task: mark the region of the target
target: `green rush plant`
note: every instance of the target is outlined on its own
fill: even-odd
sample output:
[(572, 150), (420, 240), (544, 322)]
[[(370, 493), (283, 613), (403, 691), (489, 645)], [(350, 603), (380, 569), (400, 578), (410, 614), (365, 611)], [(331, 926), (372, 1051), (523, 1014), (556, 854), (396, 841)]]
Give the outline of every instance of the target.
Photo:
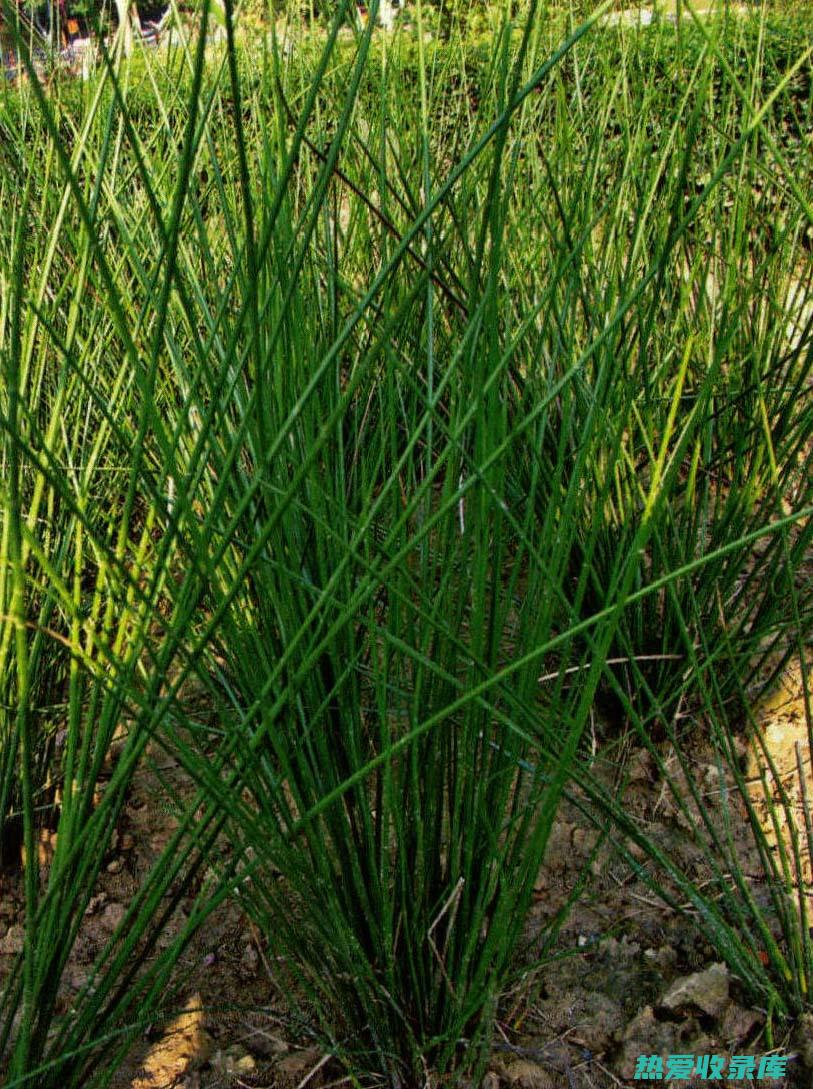
[[(44, 94), (22, 42), (29, 80), (17, 99), (6, 97), (0, 188), (8, 220), (0, 269), (0, 442), (4, 469), (0, 495), (0, 647), (4, 690), (0, 719), (0, 886), (9, 927), (0, 987), (0, 1072), (4, 1085), (49, 1088), (108, 1084), (135, 1037), (170, 993), (168, 975), (196, 925), (195, 893), (203, 888), (199, 911), (218, 902), (199, 874), (204, 840), (212, 835), (212, 819), (194, 822), (195, 801), (154, 869), (144, 878), (125, 915), (75, 996), (67, 990), (65, 976), (132, 782), (159, 721), (169, 714), (177, 695), (168, 689), (168, 674), (188, 619), (172, 612), (173, 532), (157, 537), (157, 509), (166, 510), (166, 498), (156, 491), (154, 442), (161, 396), (155, 380), (167, 316), (153, 321), (152, 293), (167, 292), (179, 239), (178, 210), (185, 197), (192, 132), (160, 197), (147, 186), (162, 242), (152, 255), (117, 252), (115, 211), (131, 180), (122, 147), (133, 131), (118, 74), (109, 66), (74, 115)], [(155, 945), (185, 892), (191, 897), (190, 923), (159, 953)], [(202, 39), (191, 90), (199, 95), (204, 56)], [(16, 957), (8, 938), (20, 932), (22, 949)], [(198, 115), (196, 97), (187, 118), (190, 131)]]
[[(544, 238), (536, 243), (562, 271), (541, 335), (549, 359), (561, 337), (583, 337), (606, 321), (606, 313), (626, 311), (599, 348), (618, 371), (610, 410), (619, 422), (619, 442), (595, 459), (596, 495), (584, 524), (585, 542), (573, 550), (573, 577), (586, 583), (582, 599), (586, 616), (603, 607), (616, 554), (631, 547), (645, 513), (658, 438), (668, 426), (678, 382), (681, 417), (708, 396), (706, 417), (688, 446), (667, 507), (652, 535), (635, 580), (640, 589), (706, 555), (710, 561), (624, 610), (612, 647), (612, 677), (601, 686), (604, 711), (618, 717), (618, 685), (655, 732), (699, 699), (697, 650), (706, 642), (699, 668), (711, 670), (732, 716), (742, 712), (741, 685), (756, 692), (793, 650), (783, 586), (787, 564), (800, 571), (810, 546), (809, 526), (800, 525), (787, 542), (777, 535), (755, 546), (751, 534), (775, 514), (799, 512), (810, 505), (811, 359), (810, 148), (796, 143), (810, 127), (809, 103), (795, 120), (793, 141), (786, 134), (790, 89), (811, 66), (810, 52), (800, 49), (793, 65), (780, 72), (770, 63), (767, 43), (754, 50), (755, 28), (723, 22), (655, 33), (645, 52), (626, 46), (570, 58), (581, 70), (577, 97), (563, 73), (556, 105), (553, 146), (540, 155), (536, 172), (557, 194)], [(556, 481), (563, 443), (575, 452), (583, 418), (591, 409), (598, 353), (573, 384), (575, 395), (562, 397), (545, 444), (535, 452), (539, 470)], [(811, 583), (803, 577), (796, 590), (803, 634), (811, 629)], [(583, 171), (563, 174), (559, 165), (570, 154), (584, 164)], [(591, 129), (582, 122), (585, 110), (600, 110), (601, 122)], [(744, 543), (713, 558), (722, 546), (739, 539)], [(604, 492), (608, 469), (615, 478), (609, 497)], [(749, 71), (745, 84), (733, 66)], [(533, 470), (530, 454), (522, 480)]]
[[(482, 1071), (500, 994), (510, 979), (548, 835), (600, 689), (612, 695), (643, 735), (685, 702), (742, 696), (752, 656), (807, 638), (810, 594), (802, 561), (809, 544), (809, 278), (799, 272), (810, 221), (810, 175), (788, 163), (795, 134), (774, 128), (774, 106), (803, 126), (799, 98), (787, 97), (809, 54), (778, 74), (760, 61), (765, 38), (747, 38), (746, 84), (714, 28), (620, 40), (597, 25), (608, 4), (564, 34), (533, 3), (513, 25), (506, 17), (488, 50), (470, 50), (459, 27), (444, 50), (405, 29), (387, 43), (340, 11), (291, 51), (272, 34), (241, 38), (227, 3), (224, 43), (207, 42), (207, 9), (196, 45), (102, 64), (89, 81), (41, 86), (28, 59), (28, 80), (2, 97), (0, 272), (0, 531), (0, 812), (4, 883), (24, 925), (23, 953), (0, 981), (0, 1069), (7, 1085), (75, 1089), (108, 1085), (141, 1027), (170, 1013), (178, 983), (173, 973), (194, 934), (226, 895), (235, 896), (268, 939), (279, 986), (356, 1081), (383, 1077), (400, 1088)], [(64, 977), (133, 778), (160, 749), (176, 758), (190, 781), (174, 834), (79, 993), (66, 1003)], [(771, 578), (793, 593), (793, 625), (764, 587)], [(763, 250), (752, 240), (755, 206), (777, 232)], [(159, 943), (182, 900), (192, 900), (177, 938)], [(40, 868), (37, 847), (42, 834), (56, 834), (53, 858)], [(593, 794), (626, 832), (618, 802)]]
[[(737, 59), (749, 74), (744, 82), (734, 69), (731, 40), (714, 25), (696, 23), (685, 43), (691, 63), (669, 94), (683, 105), (651, 131), (675, 55), (656, 42), (657, 75), (632, 85), (638, 96), (615, 129), (626, 161), (640, 162), (647, 146), (649, 169), (612, 187), (607, 215), (596, 204), (591, 176), (562, 199), (553, 226), (562, 239), (575, 236), (572, 208), (586, 203), (596, 227), (578, 240), (579, 278), (570, 279), (571, 297), (589, 314), (603, 314), (601, 302), (630, 276), (641, 286), (612, 350), (622, 373), (614, 414), (623, 438), (596, 463), (601, 496), (608, 464), (615, 479), (609, 506), (597, 500), (585, 547), (577, 552), (578, 577), (587, 581), (586, 605), (591, 613), (605, 600), (605, 571), (647, 515), (647, 496), (659, 475), (658, 442), (704, 395), (703, 420), (683, 447), (669, 496), (644, 552), (605, 666), (601, 710), (614, 709), (648, 753), (685, 833), (669, 843), (631, 816), (622, 796), (610, 796), (585, 766), (575, 775), (601, 817), (636, 846), (627, 861), (672, 908), (687, 912), (767, 1018), (797, 1016), (810, 1006), (810, 707), (808, 674), (811, 621), (811, 472), (813, 323), (809, 271), (811, 200), (809, 154), (786, 139), (788, 115), (809, 128), (809, 105), (792, 92), (800, 72), (809, 72), (810, 54), (802, 51), (781, 72), (770, 62), (771, 39), (764, 22), (743, 28), (740, 41), (760, 48)], [(777, 751), (759, 700), (795, 660), (799, 673), (792, 767)], [(589, 403), (590, 383), (586, 380), (580, 398), (562, 404), (560, 420), (540, 456), (555, 479), (559, 443), (569, 442), (569, 427)], [(684, 868), (687, 846), (700, 860), (702, 881)], [(631, 92), (621, 77), (618, 94)], [(607, 119), (617, 111), (608, 97)]]
[[(383, 917), (374, 944), (348, 920), (334, 980), (366, 942), (377, 1004), (379, 970), (405, 972), (391, 1006), (372, 1037), (359, 1030), (354, 1060), (412, 1079), (419, 1060), (449, 1065), (464, 1031), (482, 1045), (586, 706), (556, 734), (567, 748), (555, 759), (541, 809), (542, 778), (522, 782), (486, 715), (490, 700), (439, 751), (438, 776), (449, 798), (436, 813), (425, 850), (419, 769), (430, 751), (416, 743), (435, 723), (418, 715), (424, 687), (441, 722), (469, 676), (487, 692), (522, 565), (494, 597), (488, 539), (503, 532), (500, 457), (511, 433), (488, 439), (487, 413), (504, 399), (505, 351), (492, 343), (490, 371), (478, 360), (484, 317), (495, 305), (499, 216), (483, 218), (472, 313), (423, 249), (438, 198), (403, 233), (385, 217), (372, 245), (393, 245), (359, 300), (357, 257), (340, 266), (331, 208), (338, 157), (366, 66), (370, 34), (360, 44), (335, 135), (311, 175), (298, 164), (321, 83), (337, 39), (336, 20), (291, 139), (277, 53), (266, 59), (263, 92), (251, 101), (259, 123), (273, 107), (257, 163), (249, 154), (236, 43), (207, 71), (204, 33), (191, 64), (187, 99), (159, 89), (164, 73), (150, 65), (156, 131), (139, 136), (128, 100), (132, 68), (106, 66), (78, 95), (58, 84), (47, 98), (22, 43), (29, 81), (7, 106), (2, 188), (12, 212), (3, 273), (3, 644), (7, 683), (3, 743), (4, 888), (23, 922), (23, 949), (0, 994), (0, 1052), (6, 1085), (106, 1085), (141, 1025), (161, 1012), (170, 970), (192, 933), (234, 879), (226, 864), (219, 892), (206, 887), (182, 934), (159, 956), (155, 946), (183, 892), (198, 889), (201, 863), (227, 816), (242, 848), (271, 839), (295, 883), (303, 854), (296, 833), (242, 803), (249, 744), (256, 748), (254, 699), (263, 688), (294, 706), (312, 700), (313, 721), (334, 731), (318, 743), (326, 767), (303, 765), (297, 786), (302, 819), (328, 810), (334, 838), (322, 848), (322, 872), (339, 896), (336, 862), (363, 869), (346, 905), (397, 914), (417, 849), (437, 867), (399, 927), (418, 958), (408, 969), (391, 925)], [(67, 1009), (64, 977), (125, 800), (151, 741), (173, 748), (203, 789)], [(347, 647), (360, 694), (365, 670), (352, 643), (358, 622), (387, 605), (392, 581), (392, 636), (412, 650), (381, 667), (389, 678), (376, 696), (413, 687), (414, 740), (382, 704), (378, 737), (361, 742), (362, 704), (346, 730), (337, 709)], [(213, 689), (208, 668), (232, 637), (246, 651), (229, 683), (245, 696), (244, 723), (224, 706), (222, 752), (184, 711), (179, 693), (191, 674)], [(309, 660), (314, 586), (328, 603), (349, 590), (366, 524), (372, 542), (404, 485), (415, 491), (399, 529), (339, 614), (338, 642)], [(381, 886), (365, 890), (367, 837), (342, 840), (343, 791), (359, 806), (371, 751), (401, 783), (387, 787), (379, 826)], [(497, 115), (443, 185), (449, 193), (479, 158), (498, 177), (507, 122), (529, 92), (504, 50)], [(416, 628), (429, 599), (413, 571), (415, 540), (424, 576), (440, 577), (443, 597), (458, 610), (439, 638), (453, 640), (439, 688), (402, 670), (436, 651), (431, 626)], [(462, 311), (452, 370), (435, 378), (436, 335), (431, 330), (435, 289)], [(474, 364), (490, 397), (448, 437), (446, 411), (468, 393), (449, 380), (465, 359)], [(477, 544), (477, 566), (451, 573), (437, 567), (439, 533), (451, 538), (459, 523)], [(301, 698), (293, 681), (275, 691), (260, 668), (283, 640), (283, 656), (320, 680)], [(279, 543), (290, 601), (268, 616), (269, 543)], [(429, 353), (428, 375), (410, 374), (398, 352)], [(325, 1031), (338, 1013), (339, 989), (317, 1004)], [(410, 800), (397, 844), (392, 826), (396, 794)], [(384, 397), (390, 425), (374, 429), (364, 418)], [(461, 761), (478, 752), (484, 779), (463, 778)], [(476, 842), (462, 819), (473, 808), (488, 839)], [(405, 1052), (392, 1051), (396, 1025), (413, 1024)], [(458, 497), (454, 474), (468, 465), (472, 478)], [(474, 576), (478, 592), (467, 602), (458, 580)], [(447, 990), (448, 971), (457, 974), (463, 1006)], [(456, 632), (475, 630), (476, 660)], [(497, 628), (486, 640), (478, 629), (487, 615)], [(334, 498), (316, 487), (336, 473)], [(39, 858), (42, 839), (55, 843), (53, 858)], [(364, 997), (348, 1024), (361, 1031)], [(493, 953), (475, 956), (490, 928)], [(393, 359), (392, 382), (384, 385), (378, 372)], [(380, 642), (371, 628), (366, 655)]]
[[(705, 216), (768, 114), (762, 103), (731, 136), (687, 202), (681, 177), (714, 141), (677, 148), (674, 133), (699, 119), (686, 94), (660, 158), (638, 132), (605, 153), (604, 125), (626, 89), (622, 74), (595, 104), (564, 99), (561, 65), (536, 68), (520, 92), (511, 84), (529, 59), (504, 34), (486, 82), (514, 116), (485, 146), (475, 127), (457, 168), (443, 172), (429, 126), (444, 68), (419, 53), (413, 123), (402, 97), (394, 134), (393, 71), (382, 56), (378, 96), (364, 97), (362, 67), (346, 69), (355, 113), (341, 113), (319, 144), (280, 98), (280, 115), (299, 125), (275, 150), (267, 136), (254, 167), (269, 187), (262, 200), (243, 182), (242, 220), (221, 202), (224, 237), (244, 239), (252, 275), (235, 272), (236, 308), (255, 339), (192, 395), (204, 442), (208, 418), (217, 420), (217, 451), (207, 454), (207, 524), (215, 541), (207, 640), (219, 726), (193, 736), (207, 762), (196, 773), (194, 745), (184, 759), (230, 817), (230, 849), (248, 859), (238, 894), (269, 938), (283, 988), (351, 1071), (376, 1073), (401, 1086), (479, 1066), (558, 797), (601, 680), (615, 692), (614, 660), (623, 653), (634, 669), (657, 654), (633, 646), (628, 626), (637, 614), (661, 625), (665, 600), (679, 618), (684, 583), (740, 578), (759, 554), (770, 503), (739, 517), (710, 502), (693, 515), (688, 469), (708, 488), (746, 438), (755, 505), (780, 482), (749, 459), (764, 446), (763, 398), (735, 376), (730, 342), (750, 330), (748, 309), (733, 302), (719, 350), (710, 330), (679, 338), (706, 305), (694, 297), (701, 259), (664, 320), (668, 281), (705, 227)], [(803, 345), (790, 348), (790, 384), (768, 411), (791, 412), (782, 470), (804, 446)], [(776, 609), (754, 607), (742, 625), (752, 647), (786, 627)], [(292, 194), (274, 164), (291, 162), (305, 144), (310, 182)], [(565, 57), (586, 76), (599, 49), (580, 33)], [(708, 88), (716, 56), (710, 48), (695, 63), (691, 84)], [(672, 710), (672, 690), (654, 692), (645, 676), (646, 705)], [(683, 643), (656, 657), (688, 669)], [(532, 134), (552, 122), (553, 151)], [(810, 504), (804, 489), (791, 501), (799, 519)], [(779, 352), (781, 308), (768, 323)], [(806, 547), (804, 533), (789, 545), (795, 563)], [(651, 372), (640, 360), (642, 343), (658, 363)], [(628, 219), (641, 216), (628, 250)], [(630, 119), (640, 117), (640, 103), (624, 103)]]
[[(528, 406), (516, 379), (529, 325), (513, 340), (503, 330), (504, 224), (513, 204), (507, 124), (571, 44), (567, 42), (522, 85), (523, 47), (513, 59), (507, 38), (495, 80), (497, 115), (449, 172), (437, 172), (427, 129), (431, 70), (419, 69), (417, 169), (387, 147), (396, 77), (383, 67), (378, 102), (362, 113), (357, 90), (367, 70), (368, 33), (348, 71), (335, 128), (318, 142), (304, 132), (317, 103), (318, 70), (292, 136), (282, 87), (277, 88), (277, 115), (255, 150), (244, 133), (236, 58), (230, 56), (230, 93), (236, 108), (239, 209), (219, 194), (209, 215), (223, 222), (220, 257), (207, 224), (197, 223), (210, 282), (226, 283), (206, 351), (184, 382), (182, 417), (196, 419), (195, 447), (178, 452), (179, 502), (199, 504), (202, 520), (189, 554), (208, 543), (207, 622), (200, 633), (218, 703), (217, 727), (196, 726), (180, 757), (228, 818), (230, 854), (244, 860), (239, 895), (268, 938), (286, 994), (311, 1013), (315, 1030), (352, 1072), (384, 1075), (397, 1086), (421, 1083), (430, 1075), (481, 1069), (499, 997), (510, 968), (559, 796), (585, 723), (618, 608), (593, 623), (592, 658), (570, 631), (555, 631), (581, 508), (579, 471), (540, 521), (532, 485), (524, 502), (506, 502), (507, 475), (519, 450), (540, 440), (552, 407), (579, 367), (576, 359)], [(583, 686), (562, 688), (540, 719), (537, 674), (546, 652), (584, 672)], [(420, 209), (398, 229), (385, 212), (372, 219), (368, 194), (375, 184), (400, 209)], [(603, 434), (599, 397), (584, 423), (584, 459)], [(548, 747), (545, 771), (525, 771), (531, 729)], [(620, 600), (627, 591), (635, 560), (620, 554), (614, 578)], [(353, 124), (365, 154), (341, 158)], [(477, 203), (483, 210), (464, 231), (456, 210)], [(468, 246), (459, 271), (445, 232)], [(290, 184), (304, 148), (306, 183)], [(205, 168), (223, 176), (212, 147)]]

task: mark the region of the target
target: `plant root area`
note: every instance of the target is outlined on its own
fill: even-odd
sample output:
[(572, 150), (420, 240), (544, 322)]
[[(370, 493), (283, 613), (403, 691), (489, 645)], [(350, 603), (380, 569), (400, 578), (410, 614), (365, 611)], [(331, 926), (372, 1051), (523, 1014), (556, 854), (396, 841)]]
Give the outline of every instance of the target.
[[(790, 1057), (784, 1078), (737, 1079), (739, 1086), (806, 1088), (813, 1084), (813, 1015), (805, 1014), (794, 1024), (767, 1020), (766, 1011), (752, 1006), (689, 910), (670, 908), (571, 801), (563, 802), (535, 888), (522, 959), (516, 965), (515, 983), (502, 1001), (483, 1089), (603, 1089), (644, 1084), (634, 1076), (639, 1055), (662, 1056), (665, 1083), (678, 1087), (712, 1084), (701, 1078), (666, 1078), (666, 1055), (764, 1055), (772, 1051)], [(317, 1049), (305, 1013), (297, 1023), (283, 999), (266, 943), (234, 898), (218, 908), (187, 949), (179, 968), (180, 995), (171, 1014), (143, 1034), (114, 1082), (115, 1089), (320, 1089), (352, 1083), (343, 1070)], [(188, 796), (192, 790), (180, 767), (161, 765), (151, 769), (148, 762), (135, 779), (116, 836), (63, 980), (61, 1003), (66, 1010), (87, 979), (93, 961), (121, 921), (145, 873), (158, 857), (175, 829), (169, 806), (161, 804), (169, 789)], [(627, 758), (626, 809), (699, 886), (711, 880), (707, 861), (650, 751), (633, 747)], [(786, 687), (763, 710), (763, 734), (773, 739), (775, 764), (781, 775), (783, 744), (790, 752), (804, 727), (802, 696)], [(4, 872), (0, 904), (0, 985), (10, 970), (24, 938), (19, 874)], [(698, 741), (691, 748), (695, 781), (707, 784), (702, 801), (713, 809), (720, 792), (717, 769), (711, 749)], [(744, 817), (733, 829), (737, 851), (757, 898), (762, 894), (751, 832)], [(172, 942), (192, 901), (183, 903), (161, 941)], [(575, 894), (576, 898), (552, 944), (551, 926)], [(667, 767), (678, 759), (665, 742), (657, 752)], [(742, 767), (754, 759), (743, 740)]]

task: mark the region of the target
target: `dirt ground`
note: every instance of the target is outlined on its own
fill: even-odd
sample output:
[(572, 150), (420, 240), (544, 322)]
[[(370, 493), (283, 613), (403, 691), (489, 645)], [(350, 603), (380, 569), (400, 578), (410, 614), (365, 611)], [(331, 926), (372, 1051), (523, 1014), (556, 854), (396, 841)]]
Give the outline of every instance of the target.
[[(750, 1008), (716, 950), (707, 943), (688, 915), (667, 908), (606, 842), (594, 852), (596, 832), (574, 805), (562, 805), (536, 886), (527, 935), (529, 957), (589, 866), (591, 876), (542, 965), (528, 965), (523, 979), (503, 1001), (485, 1089), (601, 1089), (642, 1084), (634, 1075), (639, 1055), (765, 1055), (768, 1051), (765, 1011)], [(321, 1089), (348, 1081), (291, 1022), (267, 959), (264, 941), (235, 903), (226, 903), (212, 917), (187, 952), (183, 964), (185, 1009), (166, 1025), (156, 1027), (143, 1038), (115, 1082), (115, 1089), (263, 1089)], [(185, 790), (181, 770), (169, 764), (140, 774), (132, 788), (110, 856), (65, 977), (65, 1003), (83, 985), (96, 955), (121, 919), (142, 878), (171, 835), (172, 825), (160, 800), (159, 776), (170, 789)], [(626, 807), (674, 851), (699, 882), (704, 878), (702, 852), (693, 844), (649, 754), (642, 750), (631, 753)], [(791, 783), (791, 755), (798, 740), (808, 744), (799, 671), (758, 710), (777, 775)], [(791, 1056), (786, 1078), (739, 1080), (738, 1084), (806, 1089), (813, 1081), (813, 1018), (791, 1030), (775, 1024), (775, 1051)], [(9, 968), (22, 940), (20, 900), (7, 880), (0, 902), (0, 980)], [(701, 780), (711, 755), (698, 746), (696, 773)], [(747, 860), (749, 834), (743, 819), (738, 849)], [(705, 1085), (706, 1081), (663, 1077), (673, 1086)], [(744, 749), (743, 762), (753, 771), (754, 754)]]

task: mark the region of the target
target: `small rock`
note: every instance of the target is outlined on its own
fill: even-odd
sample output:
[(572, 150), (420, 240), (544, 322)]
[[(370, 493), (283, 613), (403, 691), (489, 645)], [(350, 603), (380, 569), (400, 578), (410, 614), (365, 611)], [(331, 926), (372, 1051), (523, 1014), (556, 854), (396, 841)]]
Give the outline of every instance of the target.
[(627, 1027), (623, 1036), (623, 1045), (618, 1072), (623, 1079), (633, 1079), (637, 1058), (640, 1054), (661, 1055), (681, 1051), (677, 1045), (678, 1033), (676, 1024), (659, 1022), (655, 1017), (652, 1007), (646, 1006), (641, 1012)]
[(107, 901), (107, 897), (105, 893), (101, 893), (99, 894), (93, 895), (89, 901), (84, 913), (87, 916), (95, 914), (99, 909), (105, 905)]
[(723, 1013), (729, 1002), (729, 973), (724, 963), (714, 963), (707, 969), (676, 980), (661, 999), (660, 1006), (672, 1011), (683, 1010), (693, 1006), (710, 1016), (718, 1017)]
[(114, 876), (123, 870), (124, 864), (123, 860), (120, 858), (116, 858), (106, 865), (106, 872)]
[(238, 1047), (231, 1047), (224, 1051), (218, 1050), (211, 1060), (211, 1065), (218, 1073), (232, 1077), (254, 1073), (257, 1067), (256, 1060), (249, 1054)]
[(130, 1089), (157, 1089), (165, 1086), (178, 1085), (182, 1078), (187, 1077), (198, 1067), (206, 1063), (212, 1054), (213, 1042), (205, 1028), (200, 996), (194, 993), (181, 1014), (164, 1027), (161, 1038), (151, 1047), (136, 1078), (131, 1084)]
[(4, 937), (0, 943), (0, 955), (16, 955), (22, 952), (24, 947), (24, 927), (21, 925), (14, 925), (9, 928)]

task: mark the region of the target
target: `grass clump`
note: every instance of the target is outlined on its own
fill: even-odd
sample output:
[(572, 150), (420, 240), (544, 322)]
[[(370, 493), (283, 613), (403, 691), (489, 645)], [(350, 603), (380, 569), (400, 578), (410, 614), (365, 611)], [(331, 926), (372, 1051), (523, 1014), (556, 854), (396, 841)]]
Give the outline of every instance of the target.
[[(145, 57), (48, 97), (33, 83), (6, 109), (15, 137), (4, 149), (0, 189), (11, 210), (2, 275), (2, 629), (4, 702), (0, 820), (23, 835), (26, 937), (19, 975), (4, 982), (0, 1044), (9, 1085), (104, 1086), (140, 1024), (163, 1007), (173, 966), (193, 932), (231, 889), (267, 937), (289, 995), (356, 1079), (375, 1075), (401, 1087), (482, 1070), (500, 994), (511, 977), (531, 894), (561, 794), (581, 763), (582, 737), (600, 696), (657, 752), (655, 731), (676, 740), (681, 714), (714, 711), (722, 769), (731, 762), (729, 718), (766, 661), (777, 667), (810, 636), (810, 282), (804, 271), (811, 221), (809, 155), (787, 124), (807, 124), (798, 86), (811, 57), (771, 64), (769, 23), (680, 25), (628, 40), (589, 22), (553, 39), (533, 4), (513, 26), (505, 21), (490, 51), (374, 44), (372, 31), (342, 38), (343, 9), (316, 49), (240, 51), (230, 28), (224, 52)], [(59, 985), (127, 790), (152, 745), (171, 751), (199, 791), (69, 1016), (59, 1012)], [(188, 924), (161, 955), (148, 960), (181, 895), (199, 895)], [(45, 799), (58, 840), (47, 874), (32, 864)], [(732, 939), (724, 952), (758, 993), (761, 960)], [(788, 1011), (806, 1005), (800, 975), (788, 1001), (784, 969), (770, 1000)], [(642, 839), (616, 801), (590, 788), (621, 830)], [(704, 914), (725, 937), (742, 918), (718, 905)], [(96, 797), (105, 759), (122, 739), (111, 783)], [(195, 715), (184, 696), (193, 682), (213, 711)], [(18, 163), (30, 164), (27, 190), (14, 188)]]

